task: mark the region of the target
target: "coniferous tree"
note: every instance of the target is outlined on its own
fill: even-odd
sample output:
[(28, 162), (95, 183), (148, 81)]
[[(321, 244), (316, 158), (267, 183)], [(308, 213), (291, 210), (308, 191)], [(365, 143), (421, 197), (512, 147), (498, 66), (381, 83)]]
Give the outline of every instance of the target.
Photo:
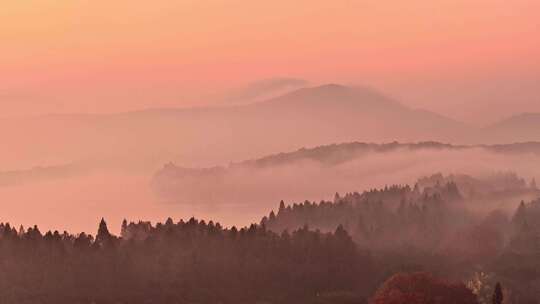
[(523, 200), (520, 203), (520, 204), (514, 215), (512, 220), (515, 225), (517, 225), (518, 228), (522, 228), (523, 226), (527, 224), (526, 213), (526, 206)]
[(281, 200), (280, 203), (278, 213), (278, 215), (282, 215), (285, 210), (285, 205), (283, 200)]
[(105, 218), (102, 218), (99, 225), (98, 230), (98, 232), (96, 236), (96, 242), (99, 244), (101, 244), (110, 240), (111, 239), (111, 235), (109, 231), (106, 223), (104, 219)]
[(127, 238), (127, 234), (128, 226), (127, 221), (125, 218), (122, 222), (121, 229), (121, 237), (123, 238)]
[(504, 298), (502, 290), (501, 285), (498, 281), (495, 286), (494, 292), (493, 296), (492, 301), (493, 304), (502, 304)]

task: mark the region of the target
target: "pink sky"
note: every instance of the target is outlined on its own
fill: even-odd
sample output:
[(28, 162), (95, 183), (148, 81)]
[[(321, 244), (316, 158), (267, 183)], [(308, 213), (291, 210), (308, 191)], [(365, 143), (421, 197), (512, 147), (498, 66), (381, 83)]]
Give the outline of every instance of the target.
[(467, 121), (489, 122), (515, 112), (540, 111), (540, 57), (540, 2), (535, 0), (504, 1), (500, 0), (322, 1), (317, 0), (285, 1), (215, 1), (124, 0), (108, 1), (29, 0), (4, 2), (1, 9), (0, 103), (3, 115), (30, 115), (54, 112), (105, 112), (131, 110), (149, 107), (205, 105), (213, 103), (211, 98), (250, 82), (279, 76), (306, 79), (314, 83), (331, 82), (373, 85), (410, 105), (427, 108)]

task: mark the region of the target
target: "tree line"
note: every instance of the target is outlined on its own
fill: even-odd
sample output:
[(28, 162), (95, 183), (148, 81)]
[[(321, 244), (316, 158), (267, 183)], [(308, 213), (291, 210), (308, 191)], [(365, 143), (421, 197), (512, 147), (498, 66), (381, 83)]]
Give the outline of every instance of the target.
[[(122, 221), (120, 236), (110, 233), (106, 222), (102, 218), (95, 235), (52, 231), (42, 233), (38, 227), (16, 228), (7, 223), (0, 224), (0, 304), (76, 304), (261, 303), (434, 303), (434, 299), (458, 300), (462, 303), (501, 303), (504, 293), (505, 303), (540, 303), (540, 264), (537, 257), (540, 250), (540, 200), (520, 204), (511, 219), (496, 210), (481, 218), (473, 217), (461, 208), (464, 199), (455, 183), (450, 182), (422, 188), (396, 185), (361, 193), (336, 194), (334, 201), (306, 202), (287, 206), (282, 201), (276, 213), (272, 212), (259, 223), (238, 229), (196, 219), (174, 221), (171, 217), (162, 223)], [(486, 275), (477, 275), (474, 282), (468, 280), (480, 271)]]
[(331, 233), (323, 233), (304, 229), (276, 234), (259, 225), (239, 229), (223, 227), (216, 223), (192, 219), (175, 223), (171, 219), (153, 226), (145, 222), (131, 223), (124, 222), (121, 237), (111, 234), (104, 219), (100, 223), (95, 237), (84, 233), (77, 235), (49, 231), (43, 234), (37, 227), (17, 230), (8, 224), (0, 224), (0, 303), (15, 304), (53, 303), (57, 304), (92, 303), (100, 304), (137, 303), (252, 303), (258, 302), (277, 303), (309, 302), (326, 304), (325, 299), (344, 299), (361, 303), (367, 294), (374, 272), (372, 259), (368, 254), (359, 252), (347, 232), (341, 226)]

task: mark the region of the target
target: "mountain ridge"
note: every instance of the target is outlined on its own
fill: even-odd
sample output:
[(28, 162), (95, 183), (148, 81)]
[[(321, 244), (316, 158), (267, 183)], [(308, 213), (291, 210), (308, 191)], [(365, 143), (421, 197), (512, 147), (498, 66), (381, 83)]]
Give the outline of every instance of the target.
[[(357, 156), (361, 153), (376, 152), (382, 153), (389, 152), (393, 152), (400, 149), (404, 149), (412, 151), (425, 150), (460, 150), (483, 149), (490, 152), (505, 154), (532, 154), (540, 156), (540, 142), (527, 142), (507, 144), (483, 145), (457, 145), (433, 141), (402, 143), (396, 141), (387, 143), (355, 142), (338, 143), (318, 146), (308, 148), (304, 147), (292, 151), (266, 155), (258, 158), (231, 163), (227, 166), (213, 166), (206, 168), (197, 168), (177, 167), (188, 170), (208, 170), (246, 167), (266, 167), (270, 165), (276, 165), (285, 164), (299, 160), (310, 160), (331, 165), (337, 164), (351, 160), (350, 156)], [(174, 166), (171, 162), (164, 166)], [(337, 159), (333, 156), (339, 156)]]
[(483, 131), (486, 135), (486, 137), (500, 143), (509, 142), (535, 140), (540, 140), (540, 113), (530, 112), (522, 113), (515, 114), (507, 118), (483, 128)]
[[(539, 135), (532, 131), (517, 131), (522, 135), (513, 137), (513, 128), (501, 136), (489, 129), (477, 129), (435, 112), (408, 107), (395, 99), (369, 87), (352, 87), (335, 84), (316, 86), (297, 89), (285, 94), (262, 101), (244, 105), (229, 105), (216, 107), (156, 108), (105, 114), (56, 114), (16, 120), (0, 120), (0, 135), (9, 149), (0, 151), (0, 167), (19, 167), (31, 164), (46, 164), (64, 162), (77, 162), (82, 159), (96, 159), (116, 157), (137, 151), (145, 158), (155, 157), (162, 161), (173, 159), (199, 164), (234, 161), (281, 151), (287, 151), (299, 146), (314, 146), (331, 142), (389, 142), (393, 141), (414, 142), (430, 140), (458, 144), (480, 144), (540, 140)], [(15, 135), (10, 130), (24, 126), (26, 132), (33, 136), (23, 137)]]

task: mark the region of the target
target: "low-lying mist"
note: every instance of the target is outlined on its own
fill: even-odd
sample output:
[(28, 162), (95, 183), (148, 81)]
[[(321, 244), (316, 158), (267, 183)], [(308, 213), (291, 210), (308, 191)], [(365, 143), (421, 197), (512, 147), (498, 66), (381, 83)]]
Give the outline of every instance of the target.
[[(257, 213), (264, 212), (277, 207), (277, 202), (284, 200), (288, 202), (318, 201), (331, 199), (336, 192), (343, 193), (379, 188), (394, 184), (408, 184), (413, 186), (418, 178), (438, 172), (445, 174), (465, 174), (482, 178), (501, 172), (516, 172), (528, 182), (536, 176), (540, 176), (540, 168), (531, 165), (538, 161), (538, 156), (533, 154), (510, 155), (490, 152), (480, 148), (452, 150), (419, 150), (401, 149), (390, 152), (376, 152), (359, 155), (352, 160), (335, 164), (322, 163), (311, 159), (299, 159), (285, 164), (269, 165), (263, 167), (247, 165), (232, 165), (228, 167), (218, 167), (203, 169), (186, 169), (168, 165), (155, 176), (153, 185), (159, 195), (170, 205), (210, 206), (214, 208), (221, 208), (232, 203), (245, 206)], [(490, 201), (472, 207), (479, 210), (484, 207), (510, 209), (514, 208), (521, 198), (506, 198)]]
[(0, 222), (8, 222), (17, 227), (21, 224), (26, 228), (37, 224), (42, 231), (51, 230), (84, 231), (90, 233), (95, 233), (99, 221), (103, 216), (110, 224), (110, 231), (118, 234), (120, 230), (120, 224), (124, 218), (132, 220), (149, 220), (153, 222), (163, 221), (169, 217), (178, 218), (188, 218), (194, 216), (198, 218), (210, 219), (229, 225), (247, 224), (257, 219), (260, 213), (254, 213), (250, 206), (240, 206), (232, 208), (234, 202), (228, 203), (224, 206), (211, 206), (192, 204), (167, 204), (153, 192), (150, 186), (151, 180), (150, 176), (139, 173), (121, 171), (117, 169), (97, 168), (75, 175), (36, 180), (0, 186), (0, 199), (3, 203), (2, 213), (0, 217)]
[[(540, 168), (534, 165), (540, 158), (534, 154), (507, 154), (490, 152), (482, 148), (454, 149), (420, 149), (414, 150), (404, 148), (385, 152), (367, 152), (356, 155), (343, 162), (331, 163), (304, 158), (300, 158), (290, 162), (262, 166), (236, 165), (206, 169), (183, 169), (173, 166), (173, 175), (163, 174), (167, 166), (153, 177), (149, 170), (130, 170), (109, 165), (93, 165), (72, 174), (34, 180), (0, 186), (0, 199), (4, 204), (1, 221), (8, 221), (15, 225), (38, 225), (44, 229), (61, 229), (94, 232), (98, 221), (102, 216), (107, 219), (113, 232), (118, 231), (122, 219), (138, 220), (163, 221), (170, 216), (176, 219), (194, 217), (215, 220), (227, 226), (248, 224), (258, 221), (272, 209), (276, 209), (280, 200), (290, 203), (294, 202), (330, 200), (336, 192), (343, 193), (379, 188), (394, 184), (408, 184), (412, 186), (420, 177), (439, 172), (446, 174), (466, 174), (479, 177), (488, 176), (497, 172), (515, 172), (528, 181), (540, 174)], [(500, 209), (513, 210), (522, 197), (505, 197), (500, 199), (471, 205), (474, 210)], [(178, 169), (183, 173), (176, 175)]]

